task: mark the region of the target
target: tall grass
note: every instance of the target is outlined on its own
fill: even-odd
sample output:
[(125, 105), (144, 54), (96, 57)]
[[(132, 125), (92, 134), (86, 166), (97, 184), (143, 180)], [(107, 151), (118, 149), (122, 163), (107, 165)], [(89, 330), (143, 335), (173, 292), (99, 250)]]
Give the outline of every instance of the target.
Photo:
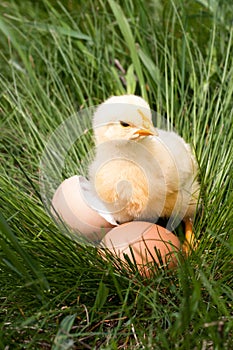
[[(232, 335), (233, 323), (232, 305), (233, 301), (232, 170), (232, 94), (233, 90), (232, 7), (226, 6), (220, 1), (125, 1), (97, 1), (63, 2), (53, 1), (27, 2), (7, 1), (1, 4), (0, 28), (1, 36), (0, 66), (1, 70), (0, 96), (1, 152), (0, 204), (2, 209), (0, 242), (1, 298), (0, 311), (1, 319), (0, 348), (45, 349), (189, 349), (233, 349)], [(148, 100), (152, 108), (165, 117), (194, 148), (200, 167), (202, 207), (195, 220), (195, 232), (200, 241), (199, 248), (174, 271), (156, 270), (152, 279), (144, 280), (132, 266), (128, 268), (110, 255), (104, 262), (95, 248), (82, 246), (65, 237), (46, 213), (39, 193), (39, 166), (41, 157), (50, 135), (64, 121), (78, 111), (101, 102), (112, 94), (122, 94), (127, 92), (139, 94)], [(63, 176), (76, 175), (80, 163), (93, 146), (89, 133), (79, 141), (71, 151)]]

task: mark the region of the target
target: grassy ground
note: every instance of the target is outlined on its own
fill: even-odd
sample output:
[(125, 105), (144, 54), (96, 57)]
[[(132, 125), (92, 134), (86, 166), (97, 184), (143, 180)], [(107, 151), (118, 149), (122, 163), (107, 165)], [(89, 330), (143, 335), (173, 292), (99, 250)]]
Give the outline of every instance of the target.
[[(0, 3), (0, 72), (1, 176), (0, 180), (1, 232), (0, 269), (1, 273), (0, 310), (0, 349), (197, 349), (233, 349), (233, 305), (232, 166), (232, 112), (233, 70), (232, 21), (233, 9), (223, 1), (141, 1), (116, 2), (112, 1), (10, 1)], [(199, 162), (203, 209), (196, 216), (195, 231), (200, 240), (199, 248), (174, 271), (159, 269), (150, 280), (143, 279), (136, 271), (133, 278), (129, 270), (111, 257), (104, 262), (93, 247), (87, 248), (66, 238), (46, 214), (39, 194), (39, 166), (42, 153), (50, 134), (65, 120), (79, 110), (99, 103), (112, 94), (122, 94), (127, 92), (139, 94), (148, 100), (153, 109), (165, 117), (194, 148)], [(92, 146), (89, 134), (72, 150), (63, 174), (64, 178), (77, 173), (81, 162)], [(124, 70), (119, 69), (118, 59)]]

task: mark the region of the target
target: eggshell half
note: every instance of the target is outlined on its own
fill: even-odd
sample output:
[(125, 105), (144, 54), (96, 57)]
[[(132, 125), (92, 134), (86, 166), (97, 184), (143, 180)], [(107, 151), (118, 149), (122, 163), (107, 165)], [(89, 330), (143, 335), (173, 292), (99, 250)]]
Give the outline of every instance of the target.
[(57, 220), (62, 219), (67, 226), (73, 231), (82, 235), (86, 238), (91, 241), (96, 241), (101, 240), (106, 233), (114, 226), (103, 218), (96, 210), (94, 210), (84, 197), (85, 192), (82, 189), (80, 184), (81, 178), (80, 176), (72, 176), (62, 182), (56, 191), (54, 195), (52, 200), (51, 213)]
[[(127, 254), (129, 258), (132, 262), (136, 261), (137, 266), (141, 274), (148, 277), (150, 276), (150, 266), (154, 265), (155, 261), (160, 267), (162, 262), (165, 266), (165, 263), (169, 269), (177, 265), (177, 252), (182, 248), (179, 240), (173, 233), (158, 225), (146, 222), (133, 221), (114, 228), (109, 232), (105, 236), (101, 242), (102, 247), (106, 247), (124, 261), (126, 261), (124, 254)], [(131, 249), (133, 253), (132, 257)], [(158, 251), (158, 255), (156, 251)]]

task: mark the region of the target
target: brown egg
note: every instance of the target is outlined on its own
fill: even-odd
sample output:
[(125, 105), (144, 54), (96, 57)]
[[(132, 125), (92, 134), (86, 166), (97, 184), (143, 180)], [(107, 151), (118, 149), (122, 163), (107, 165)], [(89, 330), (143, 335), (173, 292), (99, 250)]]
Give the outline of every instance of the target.
[(80, 234), (86, 238), (91, 241), (96, 241), (101, 240), (106, 233), (114, 226), (107, 221), (95, 210), (91, 206), (84, 197), (85, 193), (81, 187), (81, 177), (77, 176), (72, 176), (62, 182), (56, 191), (54, 195), (52, 200), (51, 213), (57, 220), (62, 219), (67, 226), (73, 231), (78, 234)]
[[(133, 263), (135, 258), (138, 269), (142, 275), (149, 277), (150, 275), (150, 266), (153, 266), (155, 261), (159, 266), (166, 265), (169, 269), (177, 265), (177, 260), (176, 256), (178, 251), (182, 248), (179, 240), (173, 233), (158, 225), (146, 222), (133, 221), (114, 228), (109, 232), (105, 236), (101, 242), (102, 247), (106, 247), (124, 261), (126, 261), (124, 254), (126, 254)], [(132, 257), (131, 249), (133, 253)], [(155, 252), (158, 251), (158, 254)]]

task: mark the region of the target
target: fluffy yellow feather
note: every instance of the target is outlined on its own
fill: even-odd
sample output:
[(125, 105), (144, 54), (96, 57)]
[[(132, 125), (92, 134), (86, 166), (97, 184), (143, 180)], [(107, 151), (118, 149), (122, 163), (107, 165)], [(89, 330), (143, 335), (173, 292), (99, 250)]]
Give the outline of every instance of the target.
[(157, 129), (153, 126), (151, 112), (148, 103), (140, 97), (134, 95), (112, 96), (98, 107), (93, 117), (93, 126), (95, 138), (95, 158), (89, 168), (89, 176), (93, 187), (116, 221), (120, 223), (135, 220), (146, 220), (155, 221), (160, 217), (170, 218), (170, 225), (172, 229), (180, 220), (184, 220), (186, 227), (186, 243), (185, 250), (188, 250), (188, 246), (193, 244), (192, 226), (191, 221), (194, 215), (197, 205), (199, 193), (199, 184), (197, 180), (198, 167), (189, 145), (178, 135), (173, 132)]

